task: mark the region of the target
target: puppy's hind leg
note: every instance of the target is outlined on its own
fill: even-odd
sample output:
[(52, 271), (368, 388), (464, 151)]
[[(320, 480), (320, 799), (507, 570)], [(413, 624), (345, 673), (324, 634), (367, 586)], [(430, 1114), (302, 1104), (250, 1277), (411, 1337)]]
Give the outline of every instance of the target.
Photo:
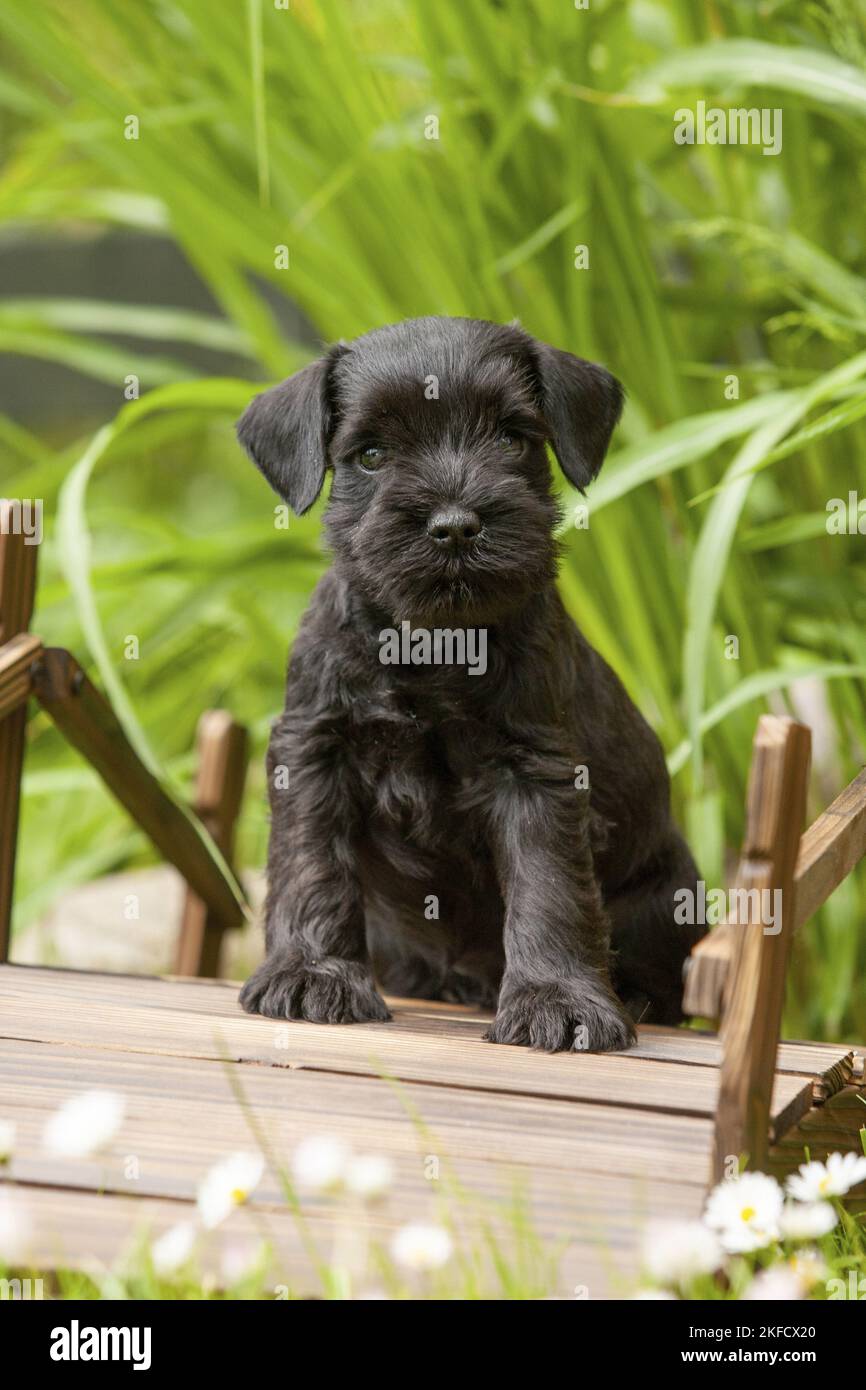
[(678, 837), (669, 851), (642, 877), (604, 903), (612, 928), (612, 972), (615, 989), (637, 1022), (672, 1025), (682, 1022), (683, 968), (692, 947), (706, 932), (706, 926), (676, 919), (682, 914), (682, 889), (696, 896), (698, 872), (685, 843)]
[[(464, 900), (453, 895), (441, 894), (440, 907), (448, 920), (431, 923), (426, 934), (418, 929), (418, 922), (404, 906), (397, 910), (382, 903), (381, 899), (368, 900), (367, 921), (367, 940), (377, 982), (386, 993), (402, 997), (441, 1001), (494, 1010), (497, 1001), (504, 962), (501, 940), (501, 911), (487, 908), (470, 895)], [(464, 942), (467, 935), (475, 940), (467, 950)], [(484, 944), (488, 936), (494, 945)]]
[(404, 998), (434, 1000), (443, 999), (444, 970), (422, 955), (408, 951), (402, 955), (390, 950), (379, 950), (374, 944), (371, 949), (374, 973), (377, 983), (388, 994)]

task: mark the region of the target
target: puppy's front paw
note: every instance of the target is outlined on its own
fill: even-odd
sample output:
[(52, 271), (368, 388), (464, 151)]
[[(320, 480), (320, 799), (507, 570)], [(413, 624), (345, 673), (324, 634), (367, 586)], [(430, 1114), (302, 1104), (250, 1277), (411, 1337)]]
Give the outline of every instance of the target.
[(266, 960), (246, 983), (240, 994), (240, 1002), (245, 1011), (280, 1019), (292, 1019), (334, 1024), (389, 1020), (391, 1016), (375, 985), (369, 966), (326, 956), (313, 961), (299, 953)]
[(504, 986), (495, 1018), (485, 1037), (492, 1042), (526, 1046), (550, 1052), (573, 1050), (584, 1051), (612, 1051), (628, 1049), (636, 1039), (633, 1024), (617, 999), (594, 984), (576, 983)]

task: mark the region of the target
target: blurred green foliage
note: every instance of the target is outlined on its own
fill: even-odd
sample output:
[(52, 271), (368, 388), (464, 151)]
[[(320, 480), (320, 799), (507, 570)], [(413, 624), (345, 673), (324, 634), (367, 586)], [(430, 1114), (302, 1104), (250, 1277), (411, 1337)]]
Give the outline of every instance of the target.
[[(571, 610), (657, 728), (671, 757), (676, 803), (709, 883), (722, 881), (739, 838), (751, 736), (762, 708), (791, 709), (816, 727), (813, 810), (827, 801), (865, 758), (866, 568), (861, 535), (827, 535), (827, 500), (866, 490), (866, 245), (866, 29), (863, 2), (593, 0), (585, 11), (564, 0), (302, 0), (215, 4), (203, 0), (45, 1), (38, 6), (0, 0), (0, 28), (10, 60), (0, 83), (0, 116), (6, 156), (0, 191), (5, 236), (66, 234), (71, 226), (116, 226), (173, 237), (223, 309), (223, 320), (144, 302), (139, 308), (32, 298), (0, 308), (0, 350), (74, 365), (123, 391), (126, 375), (140, 372), (144, 396), (97, 438), (53, 448), (4, 416), (0, 430), (13, 495), (45, 497), (47, 530), (38, 603), (39, 631), (91, 658), (133, 735), (172, 776), (186, 777), (197, 713), (219, 703), (256, 728), (257, 746), (241, 841), (245, 862), (263, 861), (265, 824), (260, 751), (281, 695), (284, 651), (325, 559), (318, 545), (318, 513), (279, 531), (268, 491), (238, 452), (230, 426), (251, 389), (247, 382), (192, 380), (175, 353), (187, 341), (242, 354), (251, 380), (278, 379), (306, 356), (280, 333), (263, 286), (299, 305), (323, 341), (428, 312), (512, 319), (544, 339), (606, 362), (626, 383), (630, 401), (612, 454), (590, 497), (590, 528), (570, 526), (561, 586)], [(30, 921), (68, 884), (147, 855), (146, 846), (36, 714), (27, 778), (17, 920)], [(786, 1020), (788, 1034), (866, 1036), (866, 883), (861, 875), (843, 886), (796, 946)], [(674, 143), (674, 111), (697, 103), (782, 109), (783, 150)], [(159, 340), (158, 360), (110, 342), (120, 318), (125, 337)], [(139, 636), (140, 660), (123, 660), (126, 635)], [(575, 268), (575, 247), (589, 248), (589, 268)]]

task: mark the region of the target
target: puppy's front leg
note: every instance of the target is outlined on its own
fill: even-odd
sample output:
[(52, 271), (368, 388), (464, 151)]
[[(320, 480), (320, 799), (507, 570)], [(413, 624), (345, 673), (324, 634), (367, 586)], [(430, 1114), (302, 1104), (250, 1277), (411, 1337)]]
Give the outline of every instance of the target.
[(327, 717), (311, 720), (285, 713), (274, 727), (267, 756), (272, 821), (269, 848), (266, 917), (267, 958), (242, 989), (239, 1001), (248, 1012), (321, 1023), (348, 1023), (391, 1018), (386, 1006), (376, 989), (366, 947), (364, 905), (357, 869), (355, 848), (360, 815), (358, 797), (341, 730)]
[(609, 930), (592, 864), (586, 796), (561, 783), (523, 781), (515, 778), (505, 790), (498, 789), (493, 830), (494, 852), (505, 909), (504, 944), (506, 963), (496, 1016), (487, 1036), (492, 1042), (525, 1045), (548, 1051), (625, 1049), (634, 1041), (634, 1027), (612, 988), (609, 972)]

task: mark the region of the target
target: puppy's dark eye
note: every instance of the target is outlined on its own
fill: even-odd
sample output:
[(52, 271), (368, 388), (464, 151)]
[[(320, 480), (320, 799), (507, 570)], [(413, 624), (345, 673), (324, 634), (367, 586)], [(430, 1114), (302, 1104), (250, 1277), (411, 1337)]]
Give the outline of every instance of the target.
[(362, 471), (370, 473), (375, 472), (381, 465), (384, 460), (384, 450), (376, 446), (368, 446), (357, 455), (357, 462)]
[(515, 454), (521, 453), (524, 446), (524, 441), (522, 437), (513, 431), (504, 430), (498, 435), (497, 442), (498, 447), (504, 452)]

